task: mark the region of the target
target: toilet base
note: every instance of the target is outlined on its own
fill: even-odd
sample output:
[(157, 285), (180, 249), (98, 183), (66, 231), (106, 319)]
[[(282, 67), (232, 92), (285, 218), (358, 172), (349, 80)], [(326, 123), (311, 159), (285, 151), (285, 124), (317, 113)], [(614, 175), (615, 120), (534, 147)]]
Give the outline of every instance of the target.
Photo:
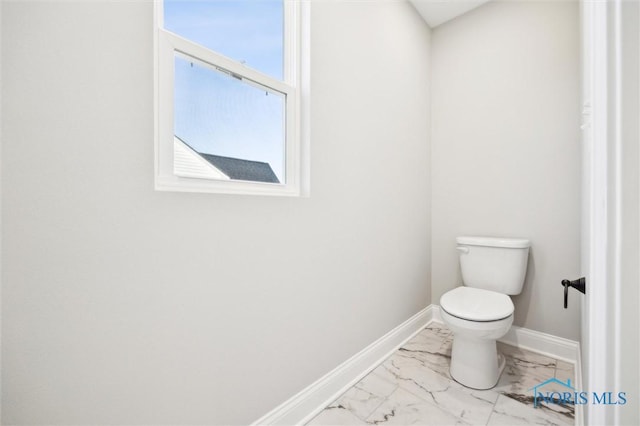
[(504, 356), (497, 354), (496, 341), (491, 339), (472, 339), (458, 335), (453, 338), (450, 370), (450, 374), (453, 379), (464, 386), (475, 389), (482, 390), (490, 389), (496, 386), (505, 367), (506, 362)]

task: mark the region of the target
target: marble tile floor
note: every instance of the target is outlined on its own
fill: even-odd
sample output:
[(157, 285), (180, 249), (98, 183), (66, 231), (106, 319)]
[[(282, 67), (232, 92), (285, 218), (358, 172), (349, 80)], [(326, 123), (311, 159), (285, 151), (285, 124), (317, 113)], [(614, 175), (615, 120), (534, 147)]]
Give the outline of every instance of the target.
[[(534, 407), (532, 387), (552, 377), (564, 382), (568, 379), (575, 383), (573, 364), (507, 345), (498, 343), (498, 349), (506, 358), (506, 366), (497, 386), (491, 390), (480, 391), (467, 388), (452, 380), (448, 372), (452, 339), (451, 333), (443, 324), (431, 323), (381, 364), (312, 419), (307, 425), (483, 425), (575, 425), (573, 405), (567, 405), (538, 403), (538, 407)], [(553, 384), (544, 391), (554, 391)]]

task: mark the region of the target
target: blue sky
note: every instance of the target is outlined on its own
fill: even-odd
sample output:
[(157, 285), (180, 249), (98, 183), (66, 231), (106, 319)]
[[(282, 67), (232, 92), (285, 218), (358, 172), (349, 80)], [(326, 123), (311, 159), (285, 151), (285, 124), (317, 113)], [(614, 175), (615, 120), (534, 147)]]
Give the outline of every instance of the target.
[[(174, 133), (198, 151), (207, 153), (251, 160), (268, 162), (281, 182), (284, 182), (284, 98), (247, 84), (229, 76), (177, 57), (175, 63), (175, 114)], [(164, 5), (165, 28), (179, 35), (276, 78), (283, 79), (283, 0), (227, 0), (195, 1), (165, 0)]]

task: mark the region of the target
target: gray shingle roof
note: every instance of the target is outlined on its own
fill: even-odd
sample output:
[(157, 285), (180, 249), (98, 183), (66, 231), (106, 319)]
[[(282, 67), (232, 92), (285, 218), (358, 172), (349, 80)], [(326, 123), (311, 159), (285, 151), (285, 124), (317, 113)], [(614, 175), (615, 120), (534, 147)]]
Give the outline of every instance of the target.
[(202, 153), (197, 153), (210, 163), (232, 179), (236, 180), (253, 181), (271, 183), (280, 183), (277, 177), (268, 163), (234, 158)]
[(198, 152), (185, 141), (176, 135), (175, 137), (200, 156), (231, 179), (236, 180), (271, 183), (281, 183), (273, 171), (269, 163), (222, 156)]

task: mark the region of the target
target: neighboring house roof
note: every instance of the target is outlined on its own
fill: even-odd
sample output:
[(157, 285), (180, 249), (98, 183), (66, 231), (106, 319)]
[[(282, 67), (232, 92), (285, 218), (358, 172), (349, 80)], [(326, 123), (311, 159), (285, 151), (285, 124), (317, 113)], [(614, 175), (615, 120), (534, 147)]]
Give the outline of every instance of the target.
[(205, 159), (215, 167), (220, 170), (230, 178), (236, 180), (253, 181), (271, 183), (280, 183), (277, 177), (268, 163), (227, 157), (203, 153), (198, 153)]
[(174, 169), (177, 174), (182, 176), (208, 178), (242, 180), (247, 181), (271, 183), (280, 183), (277, 177), (268, 163), (235, 158), (203, 153), (197, 151), (191, 147), (188, 143), (174, 135)]

